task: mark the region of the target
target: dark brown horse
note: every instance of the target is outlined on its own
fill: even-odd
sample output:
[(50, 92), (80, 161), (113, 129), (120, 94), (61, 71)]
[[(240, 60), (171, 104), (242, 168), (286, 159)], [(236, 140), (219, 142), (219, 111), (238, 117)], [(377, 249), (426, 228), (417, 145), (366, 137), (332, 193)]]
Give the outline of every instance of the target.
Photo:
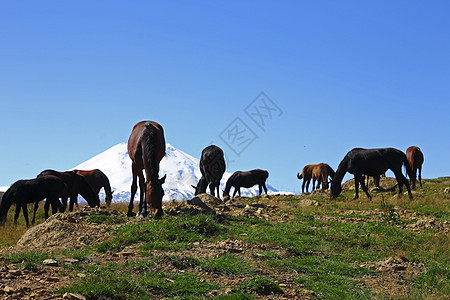
[(110, 183), (108, 178), (102, 171), (98, 169), (92, 170), (72, 170), (77, 174), (83, 176), (91, 187), (94, 193), (98, 194), (102, 188), (104, 188), (105, 196), (105, 202), (108, 207), (111, 204), (113, 191), (111, 189)]
[[(132, 169), (133, 179), (131, 189), (131, 197), (127, 214), (129, 217), (133, 216), (133, 205), (134, 197), (137, 191), (137, 179), (139, 176), (140, 198), (138, 215), (146, 216), (147, 212), (147, 203), (149, 204), (152, 211), (156, 211), (155, 217), (161, 217), (163, 213), (162, 208), (162, 199), (164, 195), (164, 191), (162, 185), (165, 181), (166, 175), (160, 179), (158, 178), (159, 168), (159, 164), (165, 153), (165, 141), (163, 128), (160, 124), (150, 121), (143, 121), (136, 124), (133, 129), (128, 141), (128, 153), (132, 161)], [(144, 179), (143, 170), (145, 171), (145, 177)]]
[(389, 169), (393, 172), (397, 180), (399, 188), (399, 196), (402, 192), (402, 186), (405, 185), (408, 191), (409, 196), (412, 201), (412, 195), (408, 181), (402, 173), (402, 166), (405, 166), (408, 176), (411, 176), (411, 170), (405, 154), (401, 151), (393, 148), (369, 149), (355, 148), (349, 151), (341, 162), (331, 183), (331, 199), (336, 198), (342, 190), (341, 183), (346, 172), (353, 174), (355, 179), (355, 191), (356, 189), (355, 199), (358, 199), (358, 189), (359, 183), (369, 199), (372, 198), (368, 192), (367, 188), (364, 182), (364, 175), (373, 176), (378, 177)]
[(412, 189), (415, 189), (416, 178), (417, 172), (418, 170), (418, 176), (420, 187), (422, 187), (421, 176), (422, 165), (424, 161), (424, 157), (419, 147), (414, 146), (410, 146), (406, 151), (406, 154), (412, 173), (410, 177), (410, 182)]
[(224, 197), (229, 196), (229, 194), (231, 187), (235, 188), (233, 195), (233, 199), (237, 192), (241, 197), (240, 187), (249, 188), (255, 185), (259, 185), (259, 196), (262, 192), (262, 187), (267, 195), (267, 190), (265, 182), (269, 174), (266, 170), (256, 169), (247, 172), (237, 171), (231, 175), (227, 181), (225, 189), (223, 193)]
[[(65, 209), (59, 200), (59, 196), (64, 196), (67, 192), (67, 187), (63, 181), (57, 177), (53, 176), (43, 176), (38, 178), (27, 180), (20, 180), (14, 183), (4, 194), (0, 204), (0, 224), (3, 225), (5, 223), (8, 211), (13, 202), (16, 206), (14, 219), (14, 223), (17, 223), (21, 208), (27, 225), (29, 226), (27, 203), (37, 203), (43, 199), (47, 199), (44, 207), (45, 211), (45, 218), (48, 218), (49, 205), (52, 204), (52, 214), (56, 213), (58, 208), (62, 213)], [(32, 223), (34, 224), (35, 215), (33, 217)]]
[(217, 190), (217, 197), (220, 197), (219, 193), (220, 181), (226, 168), (225, 163), (223, 150), (215, 145), (211, 145), (203, 149), (200, 161), (200, 169), (202, 176), (198, 184), (195, 188), (195, 195), (206, 192), (207, 185), (209, 185), (211, 195), (215, 196), (215, 190)]
[[(79, 175), (72, 171), (61, 172), (53, 170), (46, 170), (39, 173), (37, 177), (49, 175), (55, 176), (59, 178), (67, 185), (69, 199), (70, 197), (69, 211), (72, 212), (74, 204), (77, 203), (78, 194), (82, 196), (92, 208), (100, 205), (98, 194), (96, 194), (83, 176)], [(67, 206), (67, 199), (63, 203), (65, 209)], [(37, 208), (37, 202), (35, 205), (35, 211)]]

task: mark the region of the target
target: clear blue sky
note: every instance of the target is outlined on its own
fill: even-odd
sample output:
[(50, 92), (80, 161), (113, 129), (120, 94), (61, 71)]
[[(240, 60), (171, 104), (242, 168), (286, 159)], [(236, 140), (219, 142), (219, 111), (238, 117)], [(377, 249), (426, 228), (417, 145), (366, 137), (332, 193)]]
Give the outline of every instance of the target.
[[(0, 141), (0, 185), (9, 185), (19, 179), (30, 178), (47, 168), (67, 170), (120, 142), (126, 142), (134, 124), (142, 120), (155, 120), (164, 126), (167, 142), (196, 157), (212, 141), (228, 154), (228, 172), (258, 168), (270, 170), (269, 183), (282, 190), (298, 192), (301, 186), (295, 175), (306, 164), (327, 162), (335, 169), (348, 150), (357, 147), (393, 147), (403, 150), (412, 145), (420, 146), (425, 156), (423, 178), (450, 176), (450, 17), (450, 2), (442, 1), (271, 1), (1, 1), (0, 6)], [(258, 136), (238, 157), (219, 136), (237, 117)], [(262, 91), (282, 110), (266, 120), (262, 130), (244, 111)]]

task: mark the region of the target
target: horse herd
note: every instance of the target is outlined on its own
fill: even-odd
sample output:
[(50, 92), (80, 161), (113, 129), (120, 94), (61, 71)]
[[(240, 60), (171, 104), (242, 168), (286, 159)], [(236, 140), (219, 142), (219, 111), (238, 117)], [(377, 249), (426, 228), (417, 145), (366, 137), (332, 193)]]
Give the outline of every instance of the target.
[[(97, 169), (94, 170), (75, 170), (63, 172), (52, 170), (45, 170), (33, 179), (17, 181), (5, 192), (0, 203), (0, 225), (5, 224), (7, 213), (12, 204), (16, 204), (14, 220), (16, 224), (21, 208), (27, 225), (29, 226), (27, 203), (35, 203), (33, 214), (32, 224), (34, 224), (36, 211), (41, 200), (46, 199), (44, 210), (46, 219), (51, 204), (53, 213), (66, 211), (68, 198), (71, 212), (79, 194), (84, 198), (91, 207), (99, 206), (100, 202), (98, 194), (102, 187), (105, 191), (105, 201), (108, 206), (112, 199), (112, 193), (109, 181), (106, 175)], [(331, 177), (331, 199), (337, 198), (341, 191), (341, 185), (344, 175), (348, 172), (354, 175), (356, 192), (355, 198), (358, 198), (358, 190), (359, 184), (370, 200), (371, 197), (364, 182), (364, 176), (371, 176), (377, 178), (389, 169), (393, 172), (397, 180), (400, 195), (404, 184), (408, 191), (410, 199), (412, 199), (410, 184), (401, 171), (404, 165), (412, 187), (415, 188), (416, 172), (419, 171), (419, 182), (421, 186), (421, 168), (423, 161), (423, 155), (418, 147), (411, 147), (406, 150), (406, 155), (401, 151), (393, 148), (371, 149), (355, 148), (348, 152), (337, 168), (336, 172), (327, 164), (308, 165), (304, 167), (301, 174), (297, 174), (298, 179), (303, 179), (302, 192), (307, 191), (311, 180), (314, 188), (317, 180), (317, 188), (328, 189)], [(134, 197), (139, 185), (140, 191), (140, 197), (138, 215), (147, 216), (147, 205), (157, 219), (163, 215), (162, 206), (162, 199), (164, 195), (163, 185), (167, 176), (159, 177), (159, 164), (165, 154), (166, 146), (162, 125), (152, 121), (141, 121), (134, 126), (128, 141), (128, 153), (132, 162), (132, 175), (131, 196), (128, 208), (127, 216), (134, 216), (133, 209)], [(223, 150), (212, 144), (203, 150), (200, 161), (200, 169), (202, 176), (195, 188), (195, 195), (206, 192), (208, 186), (212, 195), (219, 197), (219, 185), (226, 168)], [(266, 194), (267, 190), (265, 183), (269, 175), (266, 170), (256, 169), (245, 172), (237, 171), (227, 180), (223, 193), (223, 197), (229, 197), (231, 188), (234, 187), (233, 197), (240, 192), (240, 187), (249, 188), (258, 184), (260, 196), (263, 188)]]

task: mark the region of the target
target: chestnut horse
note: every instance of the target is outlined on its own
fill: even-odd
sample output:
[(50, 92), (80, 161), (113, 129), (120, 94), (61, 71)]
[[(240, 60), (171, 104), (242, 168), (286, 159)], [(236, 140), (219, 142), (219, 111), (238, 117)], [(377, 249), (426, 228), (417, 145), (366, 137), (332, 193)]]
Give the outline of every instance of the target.
[(249, 188), (255, 185), (259, 185), (259, 196), (262, 192), (262, 187), (267, 195), (267, 190), (265, 182), (269, 175), (268, 171), (259, 169), (249, 171), (245, 172), (237, 171), (231, 175), (227, 181), (225, 189), (223, 193), (224, 197), (229, 196), (229, 194), (231, 187), (235, 188), (233, 195), (233, 197), (238, 193), (241, 197), (240, 188), (242, 187)]
[(312, 174), (313, 184), (313, 188), (314, 186), (315, 180), (317, 180), (317, 190), (319, 187), (321, 183), (322, 185), (322, 190), (328, 189), (329, 185), (328, 177), (332, 178), (335, 174), (334, 170), (327, 164), (323, 163), (319, 163), (313, 170)]
[[(0, 204), (0, 224), (3, 225), (5, 223), (8, 211), (12, 204), (16, 203), (14, 222), (16, 225), (21, 208), (28, 228), (29, 224), (27, 203), (37, 203), (46, 198), (47, 200), (44, 207), (45, 211), (45, 219), (48, 218), (49, 205), (52, 204), (52, 213), (55, 214), (58, 208), (63, 213), (65, 209), (58, 199), (62, 196), (66, 198), (67, 190), (67, 185), (60, 179), (58, 177), (49, 175), (27, 180), (20, 180), (15, 182), (4, 194)], [(32, 222), (34, 225), (35, 213)]]
[[(137, 179), (139, 176), (140, 198), (138, 215), (147, 216), (147, 203), (149, 204), (152, 211), (156, 211), (154, 217), (158, 218), (163, 215), (162, 206), (162, 199), (164, 195), (164, 191), (162, 185), (165, 181), (166, 175), (160, 179), (158, 178), (159, 168), (159, 164), (161, 160), (165, 155), (165, 141), (163, 127), (159, 124), (152, 121), (141, 121), (134, 126), (128, 141), (128, 153), (132, 161), (132, 173), (133, 177), (131, 189), (131, 198), (129, 203), (127, 216), (133, 216), (133, 205), (134, 197), (137, 191)], [(145, 171), (145, 177), (144, 179), (143, 170)]]
[[(70, 199), (69, 207), (69, 211), (72, 212), (74, 204), (76, 204), (78, 195), (79, 194), (86, 200), (90, 207), (100, 206), (99, 195), (94, 192), (89, 184), (83, 176), (79, 175), (72, 171), (61, 172), (53, 170), (43, 170), (37, 177), (49, 175), (55, 176), (59, 178), (67, 185), (68, 191), (68, 195)], [(67, 198), (63, 202), (64, 208), (68, 207), (67, 206)], [(37, 202), (35, 205), (35, 210), (37, 210), (38, 204)]]
[(344, 158), (340, 163), (335, 175), (332, 180), (331, 185), (331, 191), (330, 198), (333, 199), (339, 195), (342, 189), (341, 183), (347, 171), (355, 176), (355, 191), (356, 189), (355, 199), (358, 198), (359, 183), (369, 199), (372, 198), (368, 192), (367, 188), (364, 182), (364, 175), (378, 177), (389, 169), (393, 172), (397, 180), (399, 188), (399, 196), (402, 192), (402, 186), (405, 185), (408, 191), (409, 197), (412, 201), (413, 197), (410, 188), (409, 182), (402, 173), (402, 165), (406, 166), (405, 167), (408, 175), (410, 178), (412, 173), (406, 156), (402, 151), (392, 148), (370, 149), (354, 148), (346, 154)]
[(91, 187), (94, 193), (98, 194), (102, 187), (104, 188), (105, 194), (105, 202), (108, 207), (111, 204), (113, 191), (111, 189), (110, 183), (108, 178), (102, 171), (98, 169), (92, 170), (72, 170), (77, 174), (83, 176)]
[(418, 176), (420, 187), (422, 187), (421, 176), (422, 165), (424, 161), (424, 157), (419, 147), (414, 146), (410, 146), (406, 151), (406, 155), (412, 172), (410, 179), (410, 183), (413, 190), (414, 188), (415, 190), (416, 176), (418, 170)]
[[(328, 189), (328, 177), (334, 177), (334, 170), (327, 164), (321, 163), (319, 164), (306, 165), (303, 169), (301, 174), (297, 173), (297, 179), (302, 180), (303, 178), (302, 189), (302, 193), (304, 193), (304, 189), (306, 184), (306, 192), (308, 192), (309, 185), (312, 179), (313, 180), (312, 191), (316, 188), (320, 188), (319, 187), (322, 183), (322, 189)], [(315, 185), (316, 179), (318, 182), (317, 187)]]

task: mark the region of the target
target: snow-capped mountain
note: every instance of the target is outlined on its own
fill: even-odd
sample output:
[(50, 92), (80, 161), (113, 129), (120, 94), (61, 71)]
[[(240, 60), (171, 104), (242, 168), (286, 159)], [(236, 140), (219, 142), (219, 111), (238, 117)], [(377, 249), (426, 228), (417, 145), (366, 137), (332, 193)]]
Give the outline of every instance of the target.
[[(194, 196), (194, 190), (191, 185), (196, 186), (201, 177), (201, 173), (199, 169), (199, 159), (196, 158), (166, 143), (166, 156), (160, 161), (160, 177), (167, 173), (166, 181), (163, 185), (165, 192), (164, 201), (174, 200), (179, 201), (188, 200)], [(90, 169), (99, 169), (109, 178), (112, 190), (114, 191), (113, 198), (113, 202), (129, 201), (130, 197), (130, 191), (132, 179), (131, 160), (128, 155), (127, 148), (127, 143), (121, 143), (113, 147), (77, 166), (73, 169), (89, 170)], [(241, 188), (241, 192), (243, 196), (253, 196), (258, 195), (258, 186), (249, 189)], [(222, 179), (220, 189), (224, 190), (226, 181), (233, 174), (225, 172)], [(269, 185), (266, 184), (270, 195), (279, 192)], [(135, 201), (139, 201), (139, 190), (135, 197)]]

